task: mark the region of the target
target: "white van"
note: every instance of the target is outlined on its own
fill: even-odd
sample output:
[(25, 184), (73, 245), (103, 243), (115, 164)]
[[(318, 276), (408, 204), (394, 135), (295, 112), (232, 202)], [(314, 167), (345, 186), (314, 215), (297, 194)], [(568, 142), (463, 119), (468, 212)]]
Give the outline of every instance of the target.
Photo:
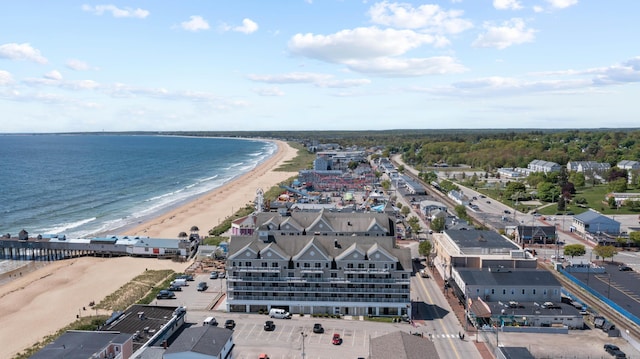
[(269, 315), (271, 318), (286, 319), (291, 319), (291, 314), (283, 309), (273, 308), (271, 309), (270, 310)]
[(187, 286), (187, 280), (185, 279), (176, 279), (170, 283), (173, 285), (176, 286)]
[(203, 321), (203, 325), (210, 325), (217, 326), (218, 324), (217, 320), (213, 317), (208, 317)]

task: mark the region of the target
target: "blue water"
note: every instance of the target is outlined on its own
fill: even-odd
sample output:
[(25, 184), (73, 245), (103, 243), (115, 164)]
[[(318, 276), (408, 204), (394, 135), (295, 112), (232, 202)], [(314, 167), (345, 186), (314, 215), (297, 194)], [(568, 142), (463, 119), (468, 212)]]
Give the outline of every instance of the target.
[(0, 233), (16, 235), (23, 228), (32, 236), (39, 234), (65, 234), (69, 238), (87, 238), (99, 234), (112, 233), (167, 211), (184, 202), (224, 184), (253, 168), (276, 151), (276, 145), (266, 141), (220, 138), (107, 135), (0, 135)]

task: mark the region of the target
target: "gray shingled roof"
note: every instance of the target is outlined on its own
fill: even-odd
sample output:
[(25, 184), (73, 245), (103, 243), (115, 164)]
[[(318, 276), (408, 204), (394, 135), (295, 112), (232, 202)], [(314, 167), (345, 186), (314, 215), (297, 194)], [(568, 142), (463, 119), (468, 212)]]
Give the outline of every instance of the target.
[(225, 345), (232, 337), (233, 331), (228, 329), (212, 326), (199, 326), (185, 329), (166, 351), (165, 354), (171, 354), (188, 352), (192, 352), (215, 356), (219, 355)]
[[(411, 270), (411, 255), (408, 248), (394, 248), (394, 238), (386, 236), (374, 237), (376, 236), (312, 236), (308, 235), (292, 236), (283, 236), (277, 235), (272, 237), (273, 243), (265, 243), (256, 237), (252, 236), (232, 236), (230, 240), (229, 249), (229, 258), (240, 251), (247, 246), (257, 252), (261, 251), (270, 244), (288, 257), (293, 257), (302, 251), (312, 239), (327, 254), (332, 258), (336, 258), (354, 244), (366, 252), (375, 244), (397, 258), (401, 265), (406, 270)], [(334, 244), (336, 240), (340, 246), (337, 249)]]
[(382, 336), (371, 339), (370, 344), (370, 348), (371, 352), (370, 359), (387, 359), (391, 358), (398, 359), (422, 359), (427, 358), (434, 359), (438, 359), (439, 356), (434, 344), (431, 340), (400, 331), (396, 331)]
[(48, 345), (29, 358), (36, 359), (82, 359), (91, 358), (93, 354), (107, 347), (111, 343), (123, 343), (131, 337), (131, 334), (122, 334), (114, 332), (78, 331), (67, 331), (52, 343)]

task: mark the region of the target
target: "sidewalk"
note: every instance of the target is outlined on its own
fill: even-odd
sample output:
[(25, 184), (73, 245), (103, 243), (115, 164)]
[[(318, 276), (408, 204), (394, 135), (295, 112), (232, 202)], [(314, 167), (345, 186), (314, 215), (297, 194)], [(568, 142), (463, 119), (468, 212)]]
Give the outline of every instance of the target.
[[(494, 356), (484, 342), (478, 342), (476, 338), (477, 334), (477, 329), (469, 324), (465, 336), (465, 340), (473, 340), (476, 347), (482, 358), (483, 359), (494, 359)], [(447, 291), (445, 296), (453, 312), (461, 325), (464, 327), (465, 321), (465, 311), (464, 304), (460, 303), (455, 295), (451, 291)], [(444, 281), (437, 269), (432, 271), (432, 276), (440, 288), (444, 288)]]

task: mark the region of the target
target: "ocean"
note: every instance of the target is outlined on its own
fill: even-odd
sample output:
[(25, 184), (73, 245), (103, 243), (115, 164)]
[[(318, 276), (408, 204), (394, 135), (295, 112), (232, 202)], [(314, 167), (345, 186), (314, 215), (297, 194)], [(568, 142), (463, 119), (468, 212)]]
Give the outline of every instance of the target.
[(112, 233), (158, 215), (222, 185), (247, 172), (275, 153), (277, 146), (272, 142), (244, 139), (166, 136), (104, 135), (0, 135), (0, 233), (15, 236), (24, 228), (32, 237), (41, 234), (64, 234), (69, 238), (89, 238), (99, 234)]

